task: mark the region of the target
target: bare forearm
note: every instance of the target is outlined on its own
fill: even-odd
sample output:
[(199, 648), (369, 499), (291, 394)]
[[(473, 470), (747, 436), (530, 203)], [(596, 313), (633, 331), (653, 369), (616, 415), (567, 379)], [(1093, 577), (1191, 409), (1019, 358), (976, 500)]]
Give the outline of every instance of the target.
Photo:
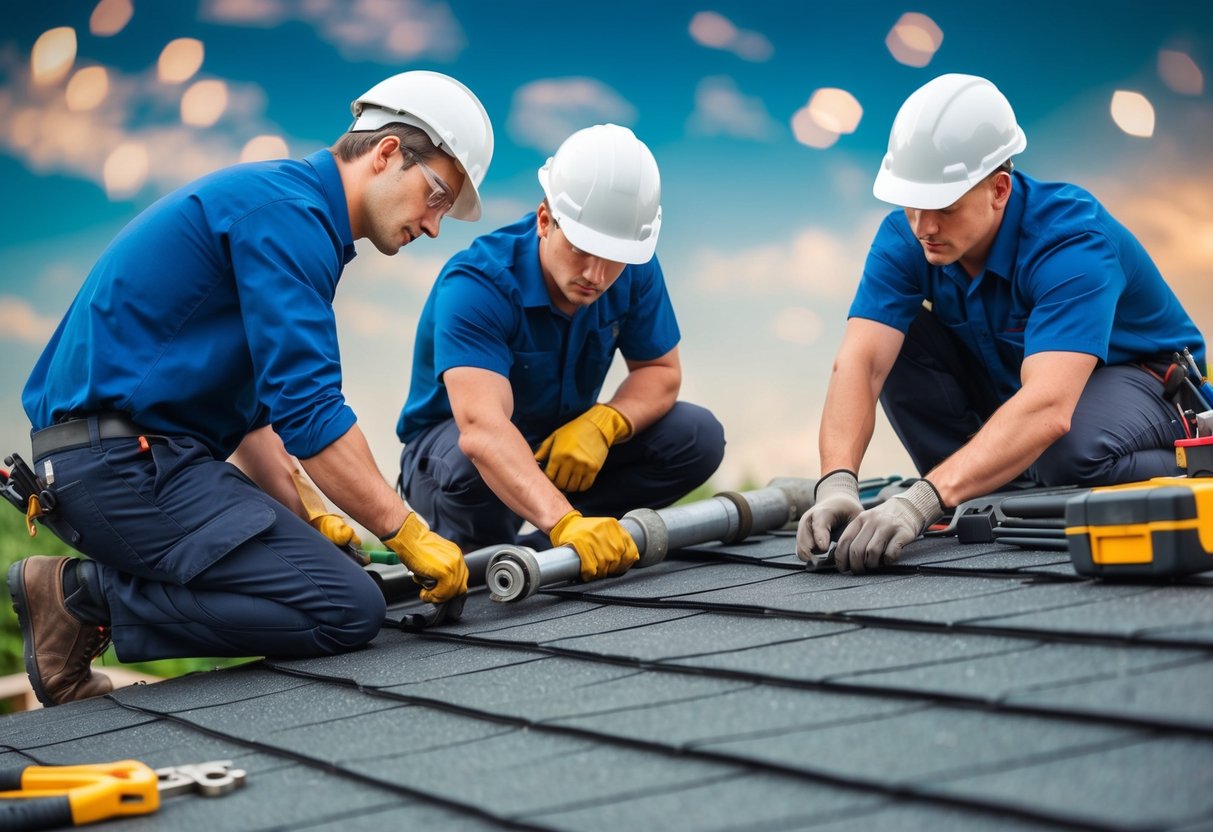
[(307, 473), (326, 496), (339, 508), (358, 523), (381, 538), (391, 537), (400, 528), (411, 510), (384, 479), (377, 467), (365, 438), (359, 427), (355, 425), (345, 434), (314, 456), (300, 461)]
[(612, 399), (607, 403), (625, 416), (631, 424), (634, 434), (646, 429), (669, 412), (677, 399), (681, 383), (681, 371), (679, 367), (659, 366), (646, 366), (632, 370), (620, 385)]
[(277, 434), (268, 426), (249, 433), (228, 461), (235, 465), (269, 495), (298, 515), (306, 517), (306, 513), (294, 485), (291, 474), (296, 465), (296, 460), (288, 454)]
[(474, 423), (461, 428), (460, 447), (473, 463), (490, 489), (516, 514), (546, 533), (573, 508), (567, 499), (543, 473), (524, 437), (508, 419), (503, 419), (490, 423)]
[(841, 372), (835, 367), (827, 393), (819, 433), (819, 451), (822, 474), (842, 468), (858, 473), (862, 461), (874, 431), (876, 405), (879, 386), (863, 376), (853, 372)]
[(935, 485), (945, 505), (954, 506), (966, 500), (988, 493), (1018, 476), (1040, 456), (1046, 449), (1067, 432), (1071, 410), (1026, 394), (1022, 390), (1001, 407), (972, 439), (928, 474), (927, 478)]

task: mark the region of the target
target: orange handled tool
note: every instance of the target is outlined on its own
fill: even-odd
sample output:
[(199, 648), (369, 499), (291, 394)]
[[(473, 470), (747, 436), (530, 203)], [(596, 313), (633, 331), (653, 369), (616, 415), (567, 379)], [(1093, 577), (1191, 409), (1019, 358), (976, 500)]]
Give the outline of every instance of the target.
[(23, 769), (0, 771), (0, 818), (0, 828), (20, 832), (89, 823), (120, 815), (144, 814), (156, 811), (160, 804), (158, 777), (154, 770), (139, 761), (126, 760), (107, 764), (67, 766), (30, 766)]
[(8, 832), (29, 832), (90, 823), (117, 816), (153, 813), (160, 807), (161, 797), (193, 792), (208, 797), (225, 794), (242, 785), (247, 777), (245, 771), (231, 768), (231, 761), (218, 761), (154, 769), (133, 759), (111, 763), (68, 766), (29, 766), (22, 769), (0, 770), (0, 828)]

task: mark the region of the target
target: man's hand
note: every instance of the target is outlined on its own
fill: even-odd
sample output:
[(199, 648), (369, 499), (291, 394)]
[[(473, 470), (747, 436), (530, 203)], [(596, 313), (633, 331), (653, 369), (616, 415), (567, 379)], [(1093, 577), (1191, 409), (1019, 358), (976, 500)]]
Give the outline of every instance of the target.
[(432, 532), (415, 512), (411, 512), (400, 529), (392, 538), (383, 541), (413, 573), (413, 580), (423, 587), (420, 596), (421, 600), (435, 604), (444, 602), (467, 592), (468, 570), (461, 551), (455, 544)]
[(818, 481), (814, 494), (814, 504), (800, 519), (797, 534), (797, 555), (805, 563), (814, 563), (828, 551), (832, 531), (849, 523), (863, 511), (858, 492), (858, 482), (855, 474), (847, 470), (838, 470), (829, 473)]
[(554, 546), (572, 546), (576, 551), (581, 562), (581, 579), (585, 581), (626, 572), (639, 558), (637, 546), (631, 537), (617, 520), (611, 517), (583, 517), (579, 511), (574, 510), (565, 515), (553, 528), (550, 536)]
[(547, 462), (544, 472), (560, 491), (581, 492), (591, 487), (606, 459), (610, 446), (632, 435), (632, 425), (624, 415), (608, 405), (596, 404), (587, 411), (559, 428), (546, 438), (535, 453), (535, 458), (539, 463)]
[(342, 547), (349, 545), (360, 546), (362, 542), (353, 528), (348, 525), (342, 517), (329, 511), (322, 497), (303, 476), (297, 468), (291, 474), (293, 482), (307, 516), (308, 521), (313, 527), (337, 546)]
[(845, 529), (839, 539), (835, 551), (835, 562), (839, 571), (850, 570), (857, 574), (876, 567), (882, 563), (891, 563), (897, 560), (904, 545), (914, 540), (944, 513), (942, 502), (934, 486), (928, 480), (920, 479), (902, 493), (895, 496), (880, 505), (862, 512)]

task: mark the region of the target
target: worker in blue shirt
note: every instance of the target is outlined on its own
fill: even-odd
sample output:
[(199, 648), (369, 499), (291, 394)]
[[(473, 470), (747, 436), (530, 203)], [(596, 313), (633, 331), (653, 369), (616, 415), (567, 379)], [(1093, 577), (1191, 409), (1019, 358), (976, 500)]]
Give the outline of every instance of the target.
[[(886, 217), (871, 247), (830, 380), (819, 436), (822, 471), (813, 508), (801, 519), (796, 549), (806, 562), (827, 551), (832, 531), (844, 526), (834, 553), (839, 569), (860, 572), (897, 559), (901, 549), (953, 506), (1018, 480), (1045, 485), (1105, 485), (1179, 474), (1172, 443), (1184, 435), (1183, 407), (1168, 397), (1163, 378), (1174, 353), (1188, 346), (1204, 362), (1204, 339), (1142, 246), (1091, 194), (1073, 185), (1038, 181), (1014, 169), (1010, 158), (1026, 148), (1026, 139), (1006, 98), (986, 78), (948, 73), (914, 92), (898, 111), (873, 192), (878, 198), (904, 208)], [(877, 398), (923, 478), (877, 507), (864, 511), (858, 498), (857, 471), (872, 436)]]
[(163, 198), (136, 217), (103, 252), (30, 375), (22, 399), (32, 424), (32, 468), (52, 499), (43, 522), (89, 559), (31, 557), (12, 565), (7, 578), (25, 642), (25, 664), (37, 696), (46, 706), (107, 693), (112, 683), (89, 665), (110, 638), (123, 662), (186, 656), (316, 656), (360, 647), (377, 633), (385, 612), (384, 598), (369, 576), (335, 546), (359, 542), (352, 528), (325, 504), (303, 473), (340, 509), (383, 540), (427, 587), (420, 596), (439, 604), (466, 592), (467, 570), (457, 546), (433, 533), (382, 477), (343, 394), (332, 300), (343, 268), (354, 256), (354, 241), (364, 237), (389, 256), (422, 235), (436, 238), (444, 215), (472, 221), (480, 216), (478, 189), (492, 156), (493, 130), (479, 99), (456, 80), (433, 72), (405, 72), (380, 82), (352, 104), (355, 122), (333, 147), (299, 160), (245, 164), (215, 172)]
[[(638, 558), (637, 547), (616, 518), (632, 508), (665, 506), (704, 482), (719, 465), (724, 448), (723, 428), (706, 409), (677, 400), (681, 382), (678, 327), (655, 250), (661, 222), (659, 170), (650, 151), (629, 129), (602, 124), (571, 134), (538, 173), (545, 197), (534, 213), (477, 240), (446, 263), (420, 316), (408, 398), (397, 428), (403, 443), (401, 493), (431, 520), (434, 529), (466, 549), (515, 541), (524, 519), (538, 530), (521, 541), (537, 547), (572, 545), (579, 554), (583, 581), (624, 572)], [(612, 398), (597, 402), (616, 349), (622, 353), (629, 371)]]

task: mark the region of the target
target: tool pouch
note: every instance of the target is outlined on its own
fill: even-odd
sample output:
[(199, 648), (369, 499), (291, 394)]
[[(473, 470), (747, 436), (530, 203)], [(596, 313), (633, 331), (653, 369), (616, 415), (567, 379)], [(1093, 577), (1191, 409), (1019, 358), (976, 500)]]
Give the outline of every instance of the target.
[(81, 535), (62, 518), (58, 509), (58, 500), (56, 492), (41, 480), (16, 452), (5, 457), (4, 463), (10, 467), (7, 472), (0, 471), (0, 494), (25, 516), (27, 529), (31, 537), (35, 536), (37, 531), (34, 521), (38, 521), (66, 542), (73, 545), (79, 541)]
[(1198, 414), (1206, 410), (1208, 406), (1201, 398), (1189, 375), (1188, 365), (1177, 353), (1170, 361), (1160, 360), (1146, 362), (1139, 365), (1163, 384), (1163, 396), (1165, 400), (1178, 407), (1185, 415), (1190, 430), (1194, 427), (1192, 420), (1186, 414)]

